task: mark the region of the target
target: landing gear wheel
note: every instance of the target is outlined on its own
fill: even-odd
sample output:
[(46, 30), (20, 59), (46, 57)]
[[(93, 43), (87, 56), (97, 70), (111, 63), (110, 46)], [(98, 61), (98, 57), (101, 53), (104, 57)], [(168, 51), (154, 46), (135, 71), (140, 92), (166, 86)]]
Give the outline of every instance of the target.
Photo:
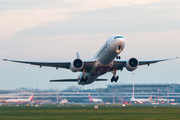
[[(116, 68), (113, 68), (113, 77), (111, 78), (111, 82), (115, 81), (116, 83), (118, 81), (119, 77), (120, 76), (116, 76)], [(121, 56), (116, 56), (119, 57)]]
[(119, 78), (119, 77), (118, 75), (114, 81), (117, 82)]
[[(83, 75), (80, 81), (82, 83), (86, 83), (86, 82), (88, 79), (88, 77), (84, 75), (87, 73), (85, 73), (85, 69), (83, 67)], [(83, 86), (84, 86), (84, 85), (83, 84)]]
[(83, 79), (86, 80), (87, 78), (87, 76), (83, 76)]
[(111, 79), (111, 83), (114, 81), (112, 77)]
[(111, 79), (111, 82), (115, 81), (114, 80), (114, 75)]
[(121, 56), (116, 56), (116, 59), (121, 59)]
[(83, 76), (81, 79), (81, 83), (84, 82), (85, 83), (87, 81), (88, 77), (87, 76)]
[(113, 76), (111, 79), (111, 82), (115, 81), (116, 83), (118, 81), (119, 77), (120, 76), (115, 76), (117, 77)]

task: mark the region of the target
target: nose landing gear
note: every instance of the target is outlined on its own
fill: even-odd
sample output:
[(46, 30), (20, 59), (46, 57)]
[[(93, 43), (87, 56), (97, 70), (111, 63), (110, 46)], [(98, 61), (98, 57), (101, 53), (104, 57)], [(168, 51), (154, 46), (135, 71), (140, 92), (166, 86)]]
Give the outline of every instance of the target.
[(113, 73), (113, 77), (111, 78), (111, 82), (115, 81), (116, 83), (118, 81), (119, 77), (120, 76), (116, 76), (116, 68), (114, 68)]
[(120, 60), (121, 58), (121, 56), (115, 56), (117, 57), (115, 58)]

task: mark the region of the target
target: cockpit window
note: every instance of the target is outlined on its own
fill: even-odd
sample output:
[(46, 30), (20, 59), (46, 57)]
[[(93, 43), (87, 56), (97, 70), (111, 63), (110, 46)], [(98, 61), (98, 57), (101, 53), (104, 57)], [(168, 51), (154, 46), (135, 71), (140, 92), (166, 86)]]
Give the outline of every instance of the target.
[(119, 38), (124, 38), (121, 36), (118, 36), (114, 37), (114, 39)]

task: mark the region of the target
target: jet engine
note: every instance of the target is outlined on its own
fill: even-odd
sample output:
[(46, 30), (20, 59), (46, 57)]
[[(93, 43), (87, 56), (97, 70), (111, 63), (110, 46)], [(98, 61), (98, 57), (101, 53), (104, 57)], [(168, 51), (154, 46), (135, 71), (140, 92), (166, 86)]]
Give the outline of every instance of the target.
[(135, 70), (138, 66), (139, 65), (139, 61), (135, 58), (130, 58), (126, 63), (126, 68), (128, 71), (132, 71)]
[(71, 71), (73, 72), (77, 72), (81, 70), (83, 68), (84, 64), (82, 60), (80, 59), (76, 59), (72, 61), (70, 67)]

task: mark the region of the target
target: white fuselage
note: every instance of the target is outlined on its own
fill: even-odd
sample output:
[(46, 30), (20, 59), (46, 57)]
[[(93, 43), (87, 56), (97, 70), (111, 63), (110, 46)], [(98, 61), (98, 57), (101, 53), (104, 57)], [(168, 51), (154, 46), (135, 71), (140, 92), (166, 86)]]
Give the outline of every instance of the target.
[(21, 103), (26, 102), (31, 102), (31, 100), (29, 99), (8, 99), (10, 100), (6, 100), (5, 102), (16, 103), (23, 102)]
[(118, 35), (119, 36), (121, 37), (117, 38), (116, 39), (117, 35), (115, 36), (110, 37), (102, 47), (95, 55), (92, 59), (95, 60), (94, 66), (93, 67), (91, 71), (85, 74), (85, 77), (86, 75), (88, 79), (87, 80), (85, 83), (80, 82), (81, 79), (83, 75), (83, 73), (81, 72), (78, 77), (78, 84), (81, 85), (89, 84), (94, 82), (99, 76), (104, 74), (112, 67), (115, 57), (119, 55), (124, 48), (125, 44), (124, 39), (121, 35)]
[(131, 99), (130, 100), (130, 101), (134, 101), (135, 103), (135, 101), (141, 104), (144, 102), (151, 102), (152, 100), (153, 95), (152, 95), (147, 99), (135, 99), (133, 95)]
[(64, 99), (59, 102), (60, 104), (64, 104), (68, 103), (68, 100), (66, 99)]
[(32, 95), (27, 99), (9, 99), (4, 102), (13, 103), (30, 103), (33, 99), (33, 95)]
[(102, 101), (102, 99), (97, 99), (93, 98), (92, 100), (91, 98), (91, 102), (97, 103), (97, 102), (101, 103)]
[(136, 99), (142, 102), (149, 102), (151, 100), (147, 99)]
[(167, 101), (167, 99), (158, 99), (158, 101)]
[(142, 104), (144, 102), (150, 102), (152, 100), (148, 99), (139, 99), (131, 98), (130, 101), (138, 102), (138, 103)]

